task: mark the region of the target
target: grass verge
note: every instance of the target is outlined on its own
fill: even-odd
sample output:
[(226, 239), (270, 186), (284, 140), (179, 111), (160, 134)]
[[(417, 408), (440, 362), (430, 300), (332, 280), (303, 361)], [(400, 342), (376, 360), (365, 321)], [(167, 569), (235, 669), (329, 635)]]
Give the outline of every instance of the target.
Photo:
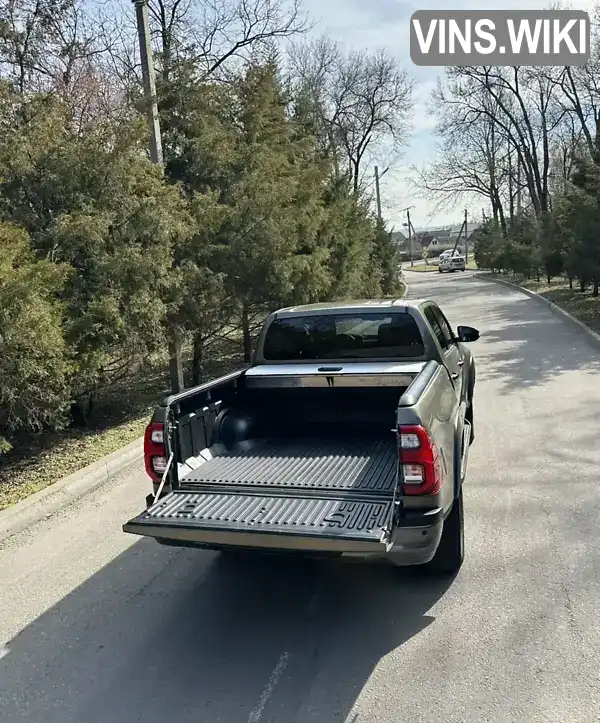
[(537, 281), (521, 276), (495, 274), (497, 278), (509, 281), (517, 285), (530, 290), (551, 301), (596, 332), (600, 334), (600, 297), (593, 297), (591, 287), (582, 293), (574, 281), (574, 288), (570, 288), (568, 280), (562, 277), (552, 279), (549, 284), (546, 280)]
[(412, 267), (409, 265), (405, 266), (405, 270), (412, 272), (421, 273), (426, 273), (437, 272), (438, 268), (437, 264), (435, 265), (431, 264), (427, 265), (423, 264), (419, 264)]
[(87, 466), (133, 441), (142, 435), (147, 424), (150, 412), (150, 407), (146, 413), (135, 419), (101, 430), (70, 430), (62, 434), (44, 435), (44, 443), (30, 447), (26, 455), (14, 455), (3, 464), (0, 473), (0, 511), (5, 508), (51, 485), (58, 480)]

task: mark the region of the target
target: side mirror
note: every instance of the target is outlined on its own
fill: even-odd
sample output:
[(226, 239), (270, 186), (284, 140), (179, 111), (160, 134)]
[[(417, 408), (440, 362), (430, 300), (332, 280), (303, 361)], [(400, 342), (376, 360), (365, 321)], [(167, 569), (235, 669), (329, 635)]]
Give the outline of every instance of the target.
[(476, 329), (472, 327), (468, 326), (458, 326), (457, 329), (458, 335), (458, 339), (463, 342), (473, 342), (478, 340), (480, 336), (480, 332)]

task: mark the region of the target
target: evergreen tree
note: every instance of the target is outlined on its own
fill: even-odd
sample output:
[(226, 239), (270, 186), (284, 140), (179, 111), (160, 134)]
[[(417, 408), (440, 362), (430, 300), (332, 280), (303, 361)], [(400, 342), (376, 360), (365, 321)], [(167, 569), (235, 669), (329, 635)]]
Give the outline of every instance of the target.
[(62, 328), (64, 308), (57, 298), (69, 276), (68, 266), (36, 259), (25, 231), (11, 224), (0, 223), (0, 453), (10, 448), (10, 438), (18, 430), (38, 432), (44, 429), (61, 427), (66, 421), (70, 403), (69, 376), (72, 370)]

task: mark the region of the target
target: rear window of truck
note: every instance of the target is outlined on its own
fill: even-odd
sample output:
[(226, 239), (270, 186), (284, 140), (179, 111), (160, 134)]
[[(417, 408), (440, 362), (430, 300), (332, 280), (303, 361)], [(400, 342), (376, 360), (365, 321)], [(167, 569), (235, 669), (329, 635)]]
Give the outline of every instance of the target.
[(263, 357), (269, 361), (313, 360), (324, 359), (415, 358), (424, 355), (423, 339), (414, 318), (407, 314), (365, 313), (361, 314), (343, 314), (294, 316), (273, 321), (267, 331), (263, 348)]

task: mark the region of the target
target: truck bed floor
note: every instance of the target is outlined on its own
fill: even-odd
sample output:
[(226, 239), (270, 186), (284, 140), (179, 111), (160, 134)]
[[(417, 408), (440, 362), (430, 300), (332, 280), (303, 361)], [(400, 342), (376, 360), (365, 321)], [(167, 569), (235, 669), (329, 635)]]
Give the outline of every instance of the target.
[(351, 442), (308, 440), (293, 442), (255, 441), (248, 450), (227, 453), (205, 462), (180, 480), (179, 489), (183, 491), (202, 491), (214, 487), (253, 490), (256, 495), (261, 490), (270, 495), (277, 490), (328, 491), (339, 493), (379, 494), (387, 497), (392, 496), (395, 484), (398, 461), (396, 441), (392, 439), (383, 441), (358, 440)]

